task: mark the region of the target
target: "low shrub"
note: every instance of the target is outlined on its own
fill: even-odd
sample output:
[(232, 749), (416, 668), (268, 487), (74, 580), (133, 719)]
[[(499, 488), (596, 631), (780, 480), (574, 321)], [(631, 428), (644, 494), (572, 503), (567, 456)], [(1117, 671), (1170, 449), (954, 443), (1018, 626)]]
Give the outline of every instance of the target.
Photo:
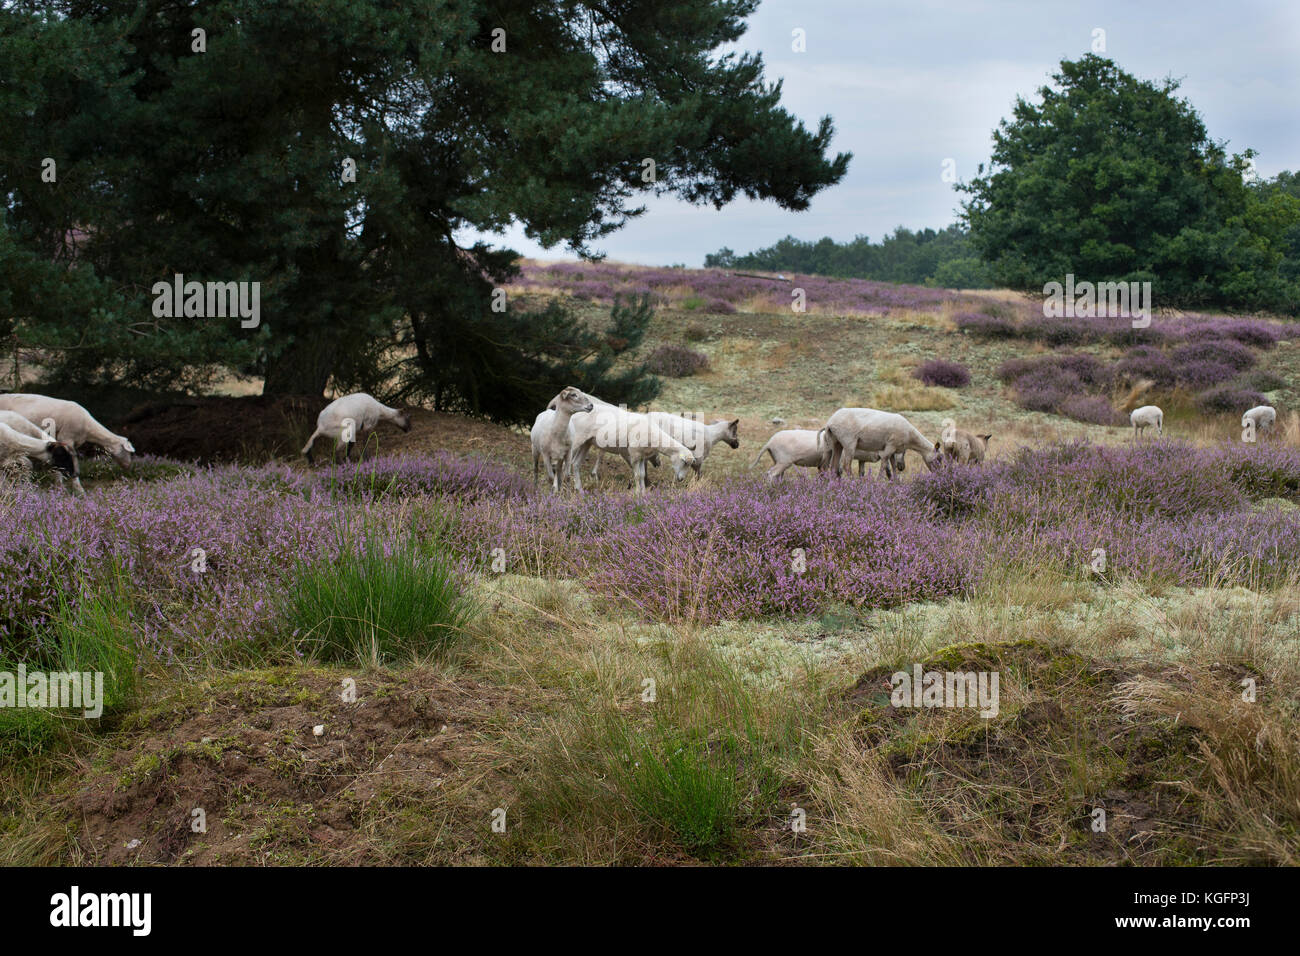
[(1202, 392), (1196, 396), (1196, 406), (1205, 413), (1242, 413), (1252, 407), (1265, 403), (1265, 397), (1258, 392), (1231, 385), (1221, 385)]
[(663, 345), (654, 350), (646, 359), (646, 366), (653, 374), (674, 378), (689, 377), (709, 368), (709, 358), (703, 354), (682, 346), (674, 345)]
[(931, 359), (918, 366), (913, 372), (913, 376), (925, 384), (931, 386), (938, 386), (952, 388), (959, 388), (968, 385), (970, 381), (970, 373), (968, 369), (959, 363), (941, 359)]

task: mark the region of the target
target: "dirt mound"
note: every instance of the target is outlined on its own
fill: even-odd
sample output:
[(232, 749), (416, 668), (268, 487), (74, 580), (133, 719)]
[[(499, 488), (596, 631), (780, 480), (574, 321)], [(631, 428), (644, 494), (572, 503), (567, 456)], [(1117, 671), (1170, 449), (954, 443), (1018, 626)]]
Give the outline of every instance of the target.
[(982, 718), (976, 708), (892, 706), (890, 666), (865, 673), (846, 695), (846, 703), (859, 713), (861, 745), (883, 753), (895, 778), (913, 788), (918, 801), (949, 830), (994, 853), (998, 843), (1057, 848), (1042, 859), (1044, 863), (1142, 863), (1150, 856), (1179, 846), (1194, 860), (1200, 809), (1189, 785), (1202, 770), (1196, 730), (1178, 723), (1135, 718), (1125, 704), (1125, 689), (1138, 679), (1210, 693), (1229, 693), (1245, 671), (1227, 666), (1217, 673), (1193, 675), (1176, 668), (1134, 665), (1122, 669), (1032, 640), (1014, 642), (963, 644), (948, 647), (921, 664), (922, 672), (998, 673), (1000, 703), (996, 717)]
[[(446, 841), (441, 862), (473, 862), (489, 825), (491, 809), (509, 798), (500, 786), (482, 793), (483, 770), (472, 770), (474, 743), (485, 723), (499, 724), (513, 712), (502, 692), (463, 680), (448, 682), (422, 670), (355, 676), (356, 703), (341, 700), (344, 673), (298, 667), (235, 674), (185, 688), (173, 697), (134, 715), (74, 779), (75, 791), (63, 795), (62, 806), (88, 864), (134, 864), (387, 863), (429, 861), (417, 852), (423, 827), (435, 824)], [(196, 824), (201, 810), (206, 832)]]
[[(129, 438), (140, 453), (206, 464), (226, 462), (256, 463), (271, 458), (296, 459), (315, 426), (316, 417), (327, 402), (316, 396), (213, 396), (152, 401), (138, 405), (123, 417), (104, 423)], [(409, 434), (382, 424), (370, 439), (366, 454), (425, 454), (441, 448), (459, 454), (478, 454), (524, 467), (530, 459), (528, 436), (489, 422), (416, 408), (409, 411), (413, 426)], [(328, 445), (317, 450), (328, 454)]]

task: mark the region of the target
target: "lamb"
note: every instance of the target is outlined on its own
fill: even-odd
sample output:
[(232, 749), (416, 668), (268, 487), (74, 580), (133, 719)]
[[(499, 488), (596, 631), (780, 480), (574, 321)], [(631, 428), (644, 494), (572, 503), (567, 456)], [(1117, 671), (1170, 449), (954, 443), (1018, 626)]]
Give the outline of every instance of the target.
[[(874, 451), (868, 451), (858, 448), (853, 458), (858, 464), (858, 474), (860, 478), (866, 475), (866, 464), (881, 461), (882, 456), (880, 452)], [(905, 451), (896, 451), (884, 467), (886, 474), (900, 473), (906, 470)], [(823, 469), (829, 466), (830, 452), (829, 446), (824, 453), (824, 462)]]
[(578, 389), (570, 386), (564, 389), (537, 418), (531, 433), (534, 470), (534, 488), (537, 483), (539, 462), (544, 462), (554, 492), (559, 493), (569, 455), (568, 427), (571, 416), (576, 412), (592, 412), (595, 406), (593, 401)]
[(770, 455), (774, 465), (766, 472), (768, 479), (777, 480), (792, 465), (823, 468), (827, 450), (819, 432), (808, 429), (787, 429), (776, 432), (760, 450), (750, 468), (757, 466), (765, 453)]
[(1260, 436), (1274, 426), (1276, 418), (1276, 411), (1272, 406), (1260, 405), (1250, 409), (1243, 414), (1241, 421), (1242, 429), (1247, 430), (1253, 427), (1256, 436)]
[(883, 475), (891, 480), (896, 476), (893, 461), (895, 454), (911, 450), (920, 454), (931, 472), (938, 467), (939, 454), (928, 439), (905, 418), (901, 415), (868, 408), (841, 408), (833, 414), (819, 434), (823, 436), (830, 453), (828, 465), (838, 476), (842, 474), (844, 465), (855, 460), (859, 450), (878, 453)]
[[(386, 406), (366, 393), (354, 393), (334, 400), (323, 409), (318, 416), (316, 429), (310, 437), (302, 452), (309, 464), (313, 463), (312, 446), (318, 437), (332, 438), (337, 443), (346, 444), (345, 460), (350, 460), (351, 451), (360, 436), (364, 443), (365, 436), (381, 422), (393, 423), (404, 432), (409, 432), (411, 425), (408, 414), (403, 410)], [(362, 458), (359, 452), (358, 461)]]
[(1134, 440), (1136, 441), (1141, 432), (1149, 427), (1156, 427), (1158, 436), (1162, 435), (1163, 413), (1159, 407), (1154, 405), (1146, 405), (1131, 411), (1130, 420), (1134, 430)]
[(691, 450), (653, 424), (646, 415), (610, 407), (596, 407), (593, 411), (573, 413), (569, 423), (570, 458), (569, 470), (578, 491), (582, 491), (580, 469), (587, 453), (593, 447), (623, 455), (633, 468), (636, 495), (645, 493), (646, 462), (657, 453), (670, 456), (677, 481), (684, 480), (687, 469), (694, 464), (695, 457)]
[(109, 453), (121, 468), (129, 470), (135, 449), (126, 437), (114, 434), (99, 423), (78, 403), (35, 394), (10, 393), (0, 396), (0, 411), (12, 411), (37, 424), (54, 439), (75, 449), (84, 444), (96, 445)]
[(991, 434), (979, 435), (960, 429), (946, 429), (941, 435), (941, 440), (935, 443), (935, 450), (942, 452), (946, 460), (964, 464), (972, 462), (981, 464), (985, 459), (987, 444), (991, 439)]
[(720, 441), (724, 442), (734, 449), (739, 448), (738, 431), (739, 419), (729, 421), (718, 420), (706, 425), (694, 419), (661, 412), (649, 412), (649, 418), (654, 424), (692, 451), (696, 459), (693, 469), (697, 479), (701, 477), (703, 463), (707, 458), (713, 445)]
[[(56, 441), (52, 436), (24, 417), (15, 412), (7, 411), (0, 411), (0, 422), (19, 434), (44, 443)], [(70, 474), (60, 469), (55, 468), (61, 484), (65, 484), (68, 478), (72, 479), (72, 493), (83, 497), (85, 493), (79, 479), (79, 466), (75, 450), (64, 442), (63, 447), (67, 448), (72, 457), (72, 469)]]
[(7, 469), (17, 466), (24, 471), (29, 471), (31, 462), (38, 462), (55, 468), (65, 477), (77, 478), (77, 464), (74, 454), (67, 445), (53, 440), (47, 435), (43, 438), (33, 438), (0, 421), (0, 469)]

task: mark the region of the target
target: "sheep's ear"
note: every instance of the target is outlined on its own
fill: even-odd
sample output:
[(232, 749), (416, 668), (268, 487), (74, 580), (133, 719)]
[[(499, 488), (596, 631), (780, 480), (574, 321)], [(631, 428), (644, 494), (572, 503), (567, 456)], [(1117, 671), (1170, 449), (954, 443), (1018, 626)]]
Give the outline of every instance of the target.
[(941, 450), (942, 446), (940, 441), (936, 441), (934, 444), (934, 450), (937, 452)]
[(132, 453), (136, 453), (136, 450), (132, 444), (129, 440), (124, 440), (124, 446), (127, 451)]
[(993, 437), (992, 434), (987, 434), (978, 436), (987, 443)]

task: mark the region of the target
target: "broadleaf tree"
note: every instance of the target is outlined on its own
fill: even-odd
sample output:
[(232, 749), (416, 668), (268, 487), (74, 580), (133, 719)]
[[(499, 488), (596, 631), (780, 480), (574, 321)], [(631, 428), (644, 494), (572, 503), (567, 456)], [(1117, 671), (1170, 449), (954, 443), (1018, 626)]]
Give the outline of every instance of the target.
[(970, 195), (962, 211), (974, 245), (991, 268), (996, 283), (1032, 291), (1072, 273), (1087, 281), (1150, 281), (1157, 306), (1249, 308), (1295, 313), (1298, 307), (1297, 287), (1285, 272), (1288, 230), (1300, 220), (1300, 208), (1285, 191), (1269, 189), (1251, 177), (1253, 150), (1229, 155), (1225, 144), (1212, 140), (1192, 104), (1176, 95), (1179, 83), (1171, 78), (1158, 83), (1136, 79), (1105, 57), (1089, 54), (1076, 61), (1064, 61), (1035, 103), (1018, 97), (1012, 116), (995, 129), (991, 168), (960, 187)]

